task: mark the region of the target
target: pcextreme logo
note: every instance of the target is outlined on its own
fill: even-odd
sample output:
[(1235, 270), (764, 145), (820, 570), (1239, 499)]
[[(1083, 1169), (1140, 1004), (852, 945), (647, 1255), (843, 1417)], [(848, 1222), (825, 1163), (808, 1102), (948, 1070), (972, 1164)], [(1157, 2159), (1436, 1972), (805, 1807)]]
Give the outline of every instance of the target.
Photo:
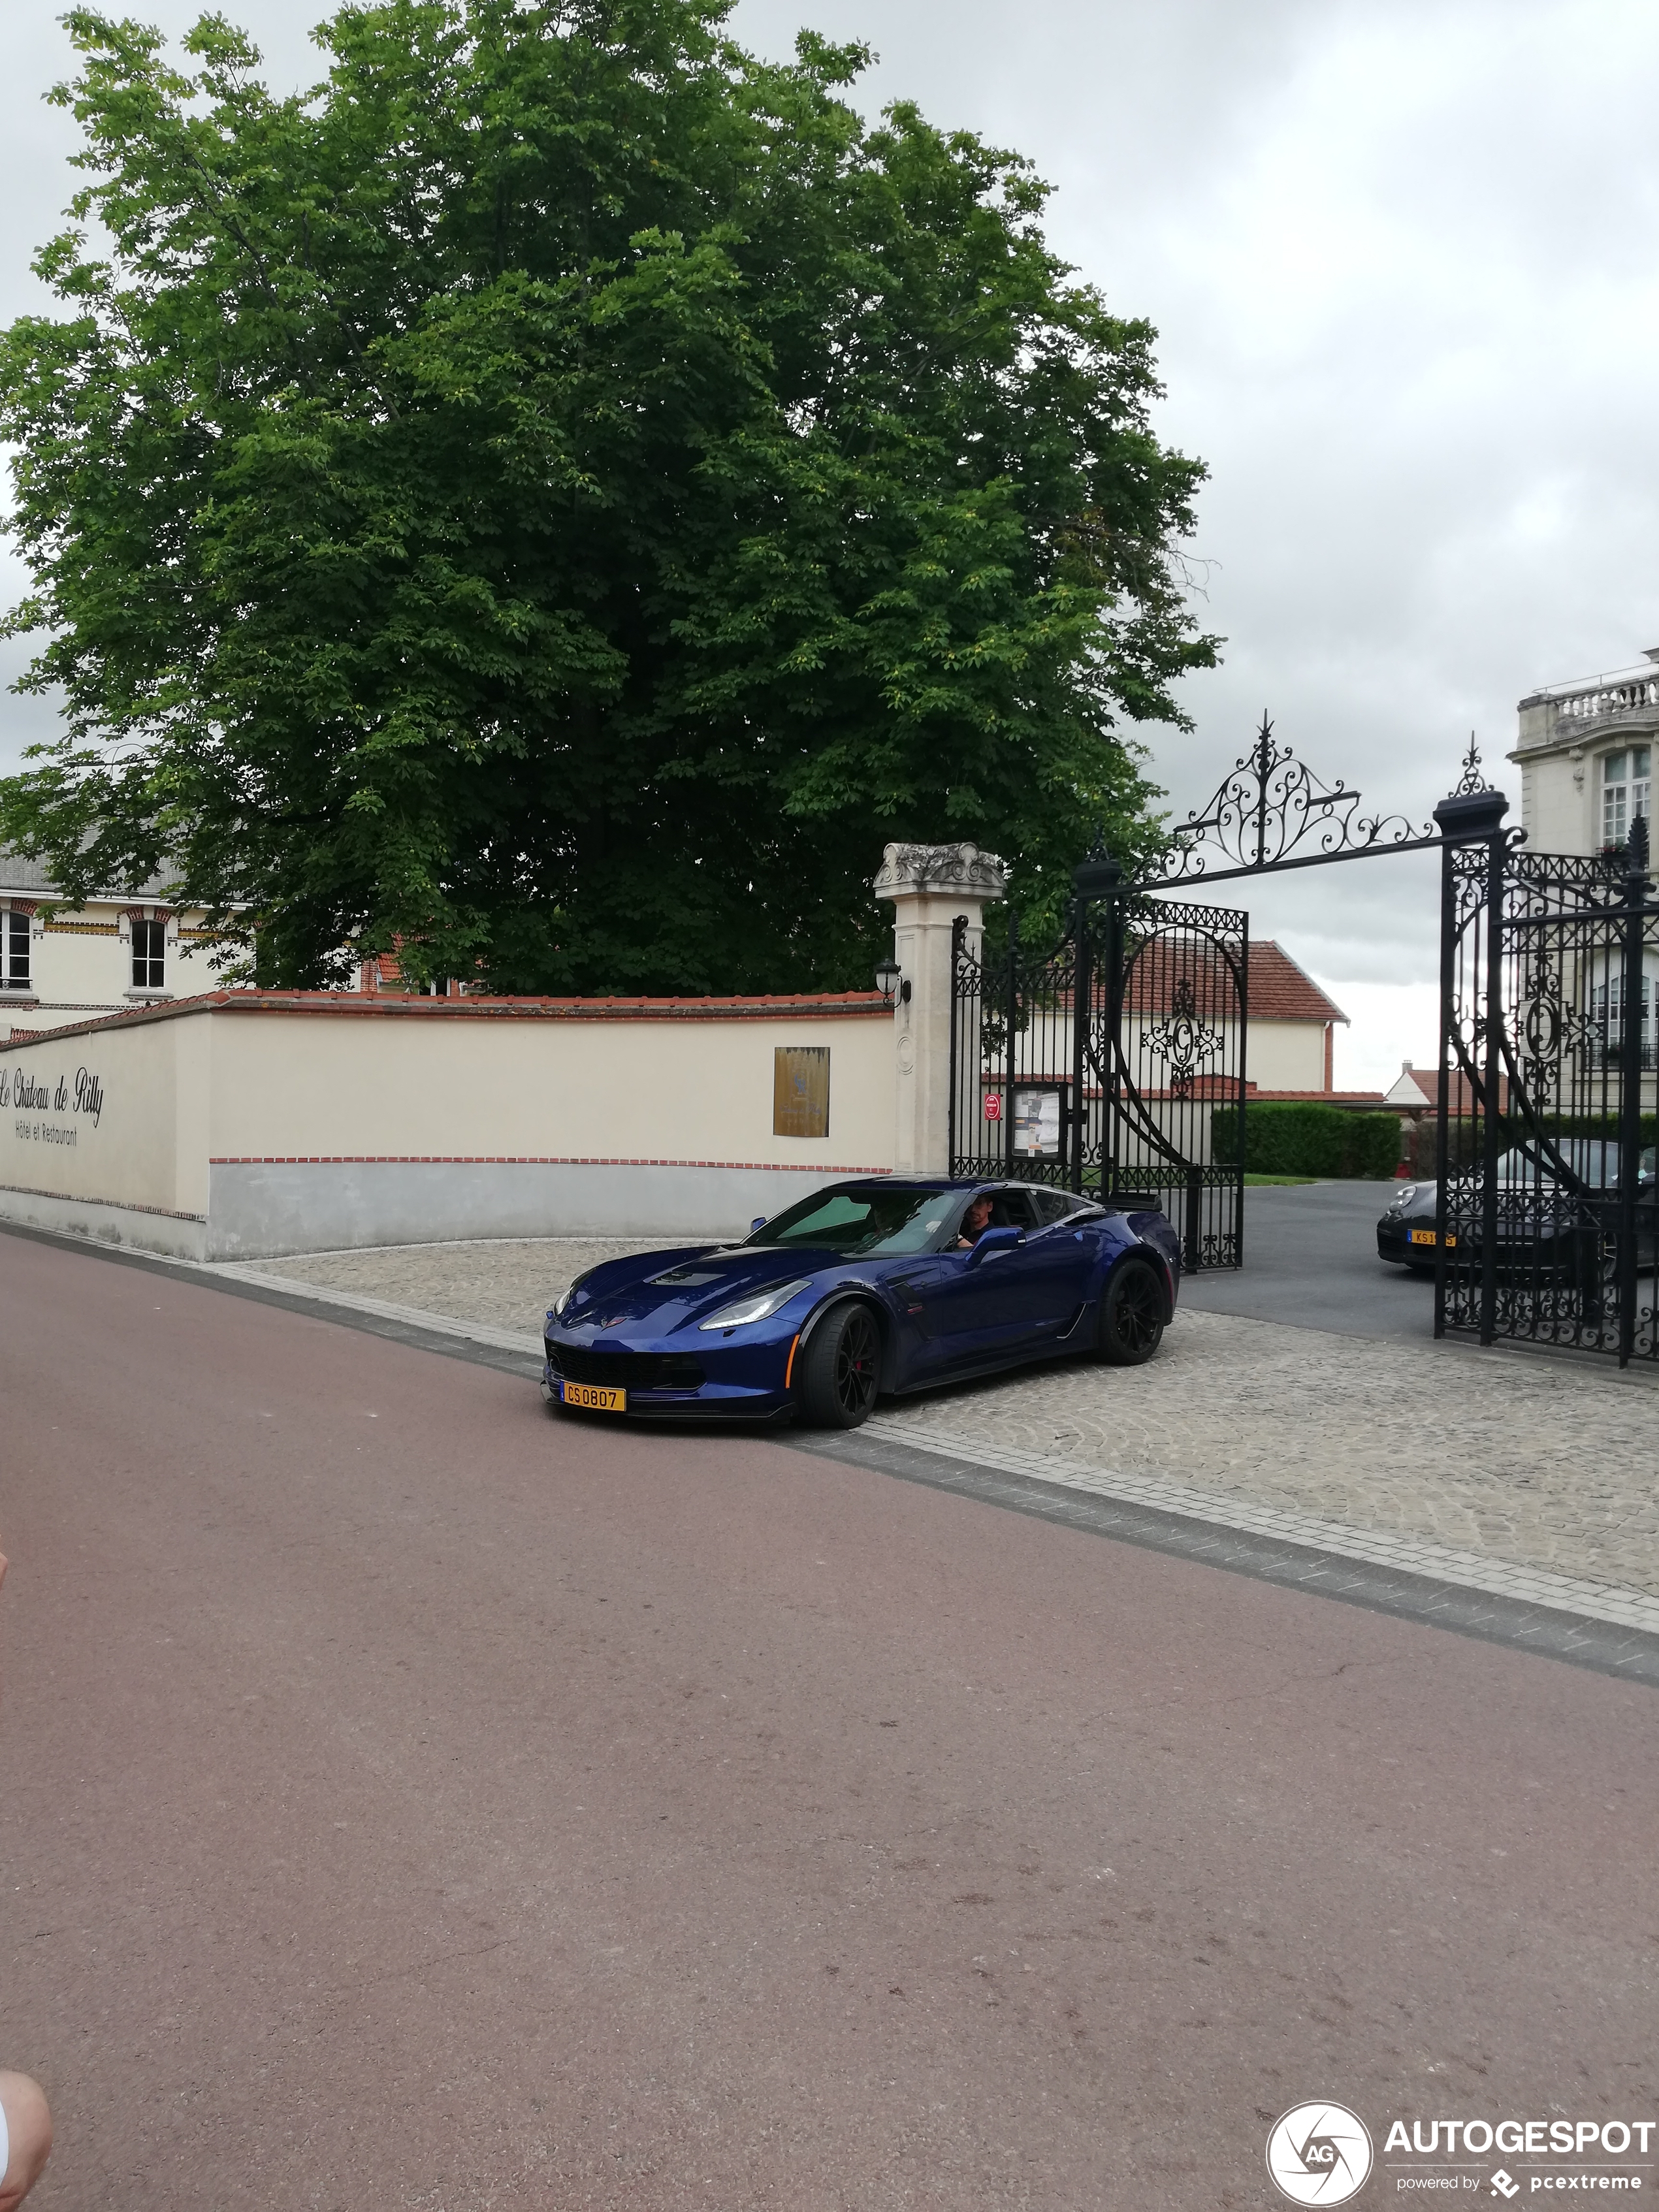
[(1363, 2188), (1372, 2169), (1373, 2148), (1369, 2131), (1358, 2116), (1340, 2104), (1324, 2100), (1298, 2104), (1282, 2115), (1271, 2130), (1266, 2148), (1268, 2175), (1284, 2197), (1299, 2205), (1339, 2206), (1348, 2202)]

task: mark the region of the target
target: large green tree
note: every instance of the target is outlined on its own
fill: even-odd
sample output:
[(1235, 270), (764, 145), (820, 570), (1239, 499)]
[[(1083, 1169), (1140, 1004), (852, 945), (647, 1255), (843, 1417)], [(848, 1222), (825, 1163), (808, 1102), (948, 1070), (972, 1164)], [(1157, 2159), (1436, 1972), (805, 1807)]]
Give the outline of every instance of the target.
[(82, 125), (78, 223), (38, 257), (63, 312), (14, 324), (0, 353), (0, 432), (15, 447), (15, 530), (35, 582), (11, 629), (43, 634), (27, 684), (62, 696), (64, 734), (0, 790), (0, 836), (46, 858), (70, 895), (160, 867), (277, 982), (317, 982), (400, 938), (417, 973), (475, 973), (503, 989), (738, 990), (862, 984), (882, 927), (867, 884), (884, 838), (975, 839), (1010, 856), (1026, 916), (1053, 921), (1068, 869), (1102, 825), (1121, 850), (1155, 836), (1128, 724), (1178, 720), (1171, 679), (1213, 656), (1184, 609), (1176, 554), (1202, 469), (1156, 438), (1151, 328), (1115, 316), (1045, 245), (1042, 187), (1023, 160), (896, 106), (873, 128), (841, 96), (867, 57), (803, 34), (791, 64), (764, 64), (723, 36), (724, 0), (397, 0), (343, 9), (318, 33), (328, 74), (304, 95), (271, 98), (245, 36), (205, 15), (174, 66), (154, 31), (80, 10), (66, 18), (82, 70), (58, 94)]

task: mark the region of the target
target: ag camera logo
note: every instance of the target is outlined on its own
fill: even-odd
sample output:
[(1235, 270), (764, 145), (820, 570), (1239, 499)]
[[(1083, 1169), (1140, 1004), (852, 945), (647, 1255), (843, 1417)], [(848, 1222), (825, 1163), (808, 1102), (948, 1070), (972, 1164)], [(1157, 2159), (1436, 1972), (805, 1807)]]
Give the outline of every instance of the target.
[(1347, 2203), (1363, 2188), (1371, 2172), (1374, 2154), (1370, 2133), (1357, 2115), (1340, 2105), (1322, 2100), (1291, 2107), (1274, 2124), (1268, 2139), (1266, 2156), (1269, 2176), (1283, 2196), (1298, 2205), (1336, 2206)]

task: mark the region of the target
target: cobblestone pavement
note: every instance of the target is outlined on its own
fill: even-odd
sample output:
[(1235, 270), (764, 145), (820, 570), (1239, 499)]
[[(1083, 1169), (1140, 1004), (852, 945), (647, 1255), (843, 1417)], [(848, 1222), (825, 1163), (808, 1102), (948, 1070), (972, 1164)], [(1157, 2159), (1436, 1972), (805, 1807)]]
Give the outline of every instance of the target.
[[(1149, 1366), (1124, 1371), (1075, 1361), (933, 1394), (883, 1409), (887, 1431), (972, 1455), (986, 1445), (1100, 1470), (1152, 1475), (1244, 1504), (1277, 1508), (1350, 1528), (1410, 1536), (1460, 1552), (1659, 1596), (1659, 1393), (1650, 1381), (1542, 1355), (1334, 1334), (1214, 1313), (1186, 1310)], [(262, 1263), (261, 1273), (535, 1335), (550, 1294), (598, 1259), (649, 1244), (548, 1240), (391, 1249)]]
[(268, 1279), (283, 1279), (342, 1293), (478, 1323), (539, 1340), (546, 1309), (574, 1277), (604, 1259), (653, 1249), (660, 1240), (584, 1240), (559, 1238), (496, 1241), (370, 1249), (257, 1262), (257, 1273)]
[(1182, 1314), (1146, 1368), (1115, 1370), (1081, 1362), (945, 1392), (891, 1407), (889, 1425), (969, 1449), (973, 1438), (1069, 1462), (1142, 1473), (1358, 1528), (1423, 1537), (1443, 1547), (1659, 1595), (1659, 1394), (1644, 1382), (1567, 1369), (1554, 1359), (1442, 1345), (1342, 1336), (1207, 1313)]

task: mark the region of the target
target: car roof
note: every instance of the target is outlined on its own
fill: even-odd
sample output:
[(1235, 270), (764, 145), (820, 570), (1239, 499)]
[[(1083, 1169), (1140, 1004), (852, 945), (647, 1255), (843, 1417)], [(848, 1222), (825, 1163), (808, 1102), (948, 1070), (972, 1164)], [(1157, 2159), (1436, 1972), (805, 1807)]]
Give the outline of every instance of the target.
[(826, 1187), (839, 1189), (880, 1188), (945, 1192), (967, 1192), (991, 1188), (1024, 1188), (1032, 1187), (1022, 1179), (1002, 1177), (957, 1178), (886, 1175), (859, 1177)]
[(1061, 1187), (1017, 1177), (945, 1178), (896, 1175), (892, 1176), (866, 1176), (824, 1187), (830, 1190), (892, 1189), (928, 1191), (947, 1194), (993, 1190), (1051, 1189), (1066, 1197), (1076, 1197), (1079, 1204), (1101, 1205), (1098, 1195), (1073, 1194)]

